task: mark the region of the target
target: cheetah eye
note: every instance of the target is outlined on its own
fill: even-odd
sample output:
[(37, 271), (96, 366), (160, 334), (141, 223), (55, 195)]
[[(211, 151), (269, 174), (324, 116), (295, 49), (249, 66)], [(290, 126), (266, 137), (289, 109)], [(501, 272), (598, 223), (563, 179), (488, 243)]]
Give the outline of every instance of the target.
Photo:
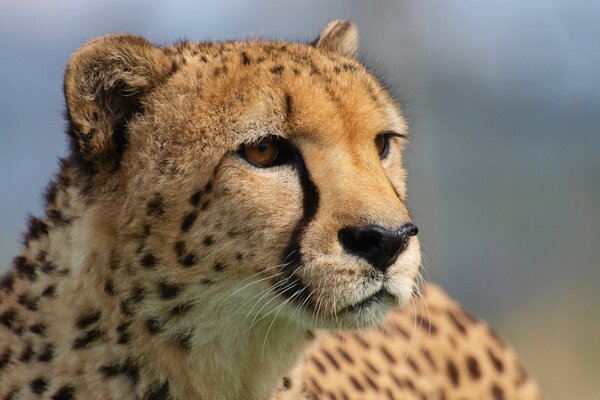
[(390, 138), (395, 137), (406, 138), (405, 134), (392, 131), (384, 131), (377, 135), (375, 139), (375, 145), (381, 159), (385, 159), (389, 153), (390, 147)]
[(375, 139), (375, 145), (381, 159), (385, 159), (388, 154), (390, 145), (389, 144), (389, 140), (390, 134), (386, 133), (382, 133), (382, 134), (377, 135)]
[(239, 154), (247, 161), (256, 167), (265, 168), (271, 167), (289, 162), (293, 155), (291, 149), (291, 145), (283, 138), (275, 136), (270, 136), (262, 139), (258, 142), (242, 145), (239, 150)]

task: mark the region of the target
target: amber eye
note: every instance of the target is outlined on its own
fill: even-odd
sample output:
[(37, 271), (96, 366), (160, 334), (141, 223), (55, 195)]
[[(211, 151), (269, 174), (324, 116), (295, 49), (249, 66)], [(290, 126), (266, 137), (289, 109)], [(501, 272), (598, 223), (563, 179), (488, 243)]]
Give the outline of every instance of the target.
[(255, 166), (265, 168), (283, 164), (289, 161), (293, 156), (292, 145), (286, 140), (280, 137), (275, 136), (271, 136), (262, 139), (258, 142), (244, 145), (241, 146), (239, 153), (250, 163)]
[(375, 139), (375, 145), (381, 159), (385, 158), (389, 152), (389, 135), (387, 134), (379, 134)]

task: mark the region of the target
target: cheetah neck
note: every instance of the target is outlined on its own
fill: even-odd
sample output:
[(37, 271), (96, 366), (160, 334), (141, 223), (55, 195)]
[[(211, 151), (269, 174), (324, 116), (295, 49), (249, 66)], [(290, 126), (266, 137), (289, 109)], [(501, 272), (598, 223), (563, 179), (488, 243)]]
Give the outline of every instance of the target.
[(168, 392), (171, 399), (266, 399), (273, 393), (285, 374), (293, 367), (311, 340), (306, 331), (291, 321), (279, 318), (250, 319), (245, 308), (234, 302), (215, 301), (219, 293), (207, 291), (205, 299), (194, 299), (195, 313), (170, 321), (163, 321), (162, 314), (176, 309), (166, 310), (157, 293), (156, 283), (135, 271), (140, 266), (128, 261), (127, 253), (140, 250), (103, 221), (111, 219), (101, 207), (84, 201), (71, 183), (75, 178), (71, 169), (64, 167), (50, 192), (45, 219), (32, 219), (26, 245), (11, 274), (10, 283), (4, 282), (2, 289), (3, 310), (29, 309), (17, 314), (11, 328), (20, 335), (30, 326), (38, 325), (46, 327), (43, 335), (27, 332), (36, 353), (51, 352), (49, 363), (40, 367), (61, 370), (62, 374), (74, 380), (67, 383), (77, 391), (77, 374), (114, 383), (107, 386), (109, 398), (143, 398)]

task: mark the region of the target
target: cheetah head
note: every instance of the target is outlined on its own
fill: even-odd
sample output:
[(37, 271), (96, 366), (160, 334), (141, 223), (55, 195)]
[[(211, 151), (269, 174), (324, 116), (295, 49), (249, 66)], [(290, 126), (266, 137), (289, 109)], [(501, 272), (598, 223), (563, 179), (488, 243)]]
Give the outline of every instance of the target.
[(87, 219), (93, 240), (111, 243), (111, 257), (127, 271), (126, 279), (146, 285), (161, 285), (163, 298), (169, 299), (169, 287), (183, 288), (188, 301), (223, 318), (280, 318), (310, 328), (354, 328), (379, 322), (391, 308), (405, 303), (411, 298), (420, 262), (419, 240), (405, 203), (406, 191), (402, 154), (408, 127), (398, 105), (356, 58), (358, 37), (354, 24), (335, 20), (310, 45), (265, 40), (206, 44), (186, 42), (160, 48), (139, 37), (112, 34), (89, 42), (72, 56), (65, 75), (65, 93), (68, 109), (72, 154), (81, 176), (79, 189), (92, 211)]

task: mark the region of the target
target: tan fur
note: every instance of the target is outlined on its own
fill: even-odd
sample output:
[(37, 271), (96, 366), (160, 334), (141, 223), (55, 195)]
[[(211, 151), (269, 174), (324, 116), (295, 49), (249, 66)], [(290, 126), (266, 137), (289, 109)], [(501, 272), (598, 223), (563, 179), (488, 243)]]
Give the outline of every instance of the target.
[[(406, 190), (402, 154), (405, 138), (392, 137), (389, 156), (381, 161), (373, 140), (387, 130), (405, 136), (408, 130), (399, 106), (355, 57), (359, 45), (356, 27), (347, 21), (333, 21), (312, 45), (261, 41), (199, 44), (187, 42), (160, 48), (132, 35), (105, 36), (88, 43), (72, 56), (65, 75), (65, 94), (68, 106), (72, 152), (48, 190), (45, 219), (32, 219), (25, 248), (1, 286), (0, 323), (0, 396), (14, 400), (45, 397), (60, 400), (89, 397), (96, 399), (230, 399), (375, 398), (443, 394), (448, 398), (540, 398), (535, 383), (524, 375), (511, 350), (494, 339), (482, 323), (468, 317), (436, 288), (427, 289), (424, 299), (432, 314), (420, 317), (415, 335), (403, 335), (393, 324), (412, 330), (410, 310), (396, 312), (377, 330), (343, 334), (316, 332), (360, 328), (381, 324), (388, 313), (411, 300), (420, 263), (419, 243), (416, 236), (384, 275), (366, 261), (343, 250), (337, 232), (344, 227), (374, 224), (394, 229), (412, 221), (405, 205)], [(236, 150), (267, 135), (286, 137), (301, 153), (302, 163), (260, 169), (246, 162)], [(483, 378), (450, 383), (445, 368), (408, 368), (404, 354), (423, 365), (422, 352), (427, 349), (441, 366), (445, 360), (455, 359), (462, 377), (467, 348), (480, 362)], [(339, 361), (321, 371), (314, 359), (338, 351), (343, 346), (357, 361), (349, 364)], [(384, 287), (394, 296), (392, 301), (379, 301), (358, 313), (348, 309)], [(489, 349), (502, 358), (503, 370), (493, 370), (484, 359)], [(466, 330), (461, 333), (443, 313), (457, 312)], [(347, 385), (354, 373), (364, 390)], [(382, 360), (381, 347), (388, 348), (394, 360)], [(422, 331), (424, 317), (436, 331)], [(397, 375), (414, 383), (390, 381)], [(375, 373), (365, 360), (379, 364)], [(407, 351), (414, 336), (415, 351)], [(373, 384), (365, 390), (367, 375)]]

